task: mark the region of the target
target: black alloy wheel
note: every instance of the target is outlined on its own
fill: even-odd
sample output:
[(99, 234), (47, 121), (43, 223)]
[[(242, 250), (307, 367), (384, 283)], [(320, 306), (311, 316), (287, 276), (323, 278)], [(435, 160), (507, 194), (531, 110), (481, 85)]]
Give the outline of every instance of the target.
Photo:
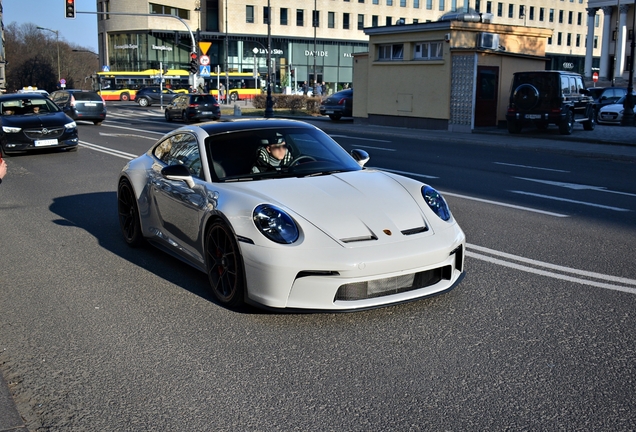
[(245, 287), (242, 261), (238, 247), (233, 234), (228, 226), (220, 221), (215, 221), (211, 226), (207, 232), (205, 244), (205, 254), (208, 278), (212, 292), (219, 302), (228, 307), (235, 308), (243, 304)]
[(121, 230), (127, 244), (132, 247), (137, 247), (142, 245), (144, 241), (141, 231), (141, 226), (137, 204), (134, 192), (128, 180), (123, 180), (119, 182), (118, 193), (118, 216)]
[(559, 125), (559, 130), (562, 135), (568, 135), (572, 134), (574, 127), (574, 115), (573, 111), (569, 110), (568, 110), (564, 118)]
[(169, 110), (165, 110), (165, 120), (168, 122), (172, 122), (172, 119), (168, 111)]

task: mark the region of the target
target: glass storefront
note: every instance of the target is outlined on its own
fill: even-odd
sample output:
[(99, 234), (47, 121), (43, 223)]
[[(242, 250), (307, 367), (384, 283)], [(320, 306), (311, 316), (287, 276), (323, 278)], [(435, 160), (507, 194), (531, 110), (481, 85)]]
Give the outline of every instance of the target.
[[(272, 38), (271, 55), (272, 80), (276, 92), (283, 92), (290, 88), (293, 93), (305, 82), (312, 87), (315, 79), (320, 83), (324, 82), (330, 93), (352, 86), (353, 74), (353, 53), (368, 51), (368, 43), (319, 41), (295, 39), (281, 38)], [(156, 34), (134, 33), (132, 34), (110, 34), (108, 42), (109, 56), (109, 64), (111, 71), (139, 71), (159, 68), (160, 63), (167, 69), (188, 69), (190, 49), (187, 43), (176, 45), (174, 36), (163, 37)], [(241, 38), (230, 36), (226, 44), (224, 39), (213, 40), (207, 55), (210, 59), (210, 69), (213, 75), (218, 65), (223, 75), (226, 63), (225, 54), (227, 44), (227, 66), (228, 72), (258, 73), (265, 83), (267, 76), (267, 38)]]

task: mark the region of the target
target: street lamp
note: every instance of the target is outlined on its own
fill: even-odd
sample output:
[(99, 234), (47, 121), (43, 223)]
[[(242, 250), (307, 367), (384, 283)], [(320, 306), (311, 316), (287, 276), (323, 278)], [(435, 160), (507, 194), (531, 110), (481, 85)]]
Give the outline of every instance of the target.
[(264, 115), (267, 119), (273, 117), (273, 102), (271, 94), (271, 77), (272, 73), (271, 62), (271, 15), (270, 0), (268, 0), (267, 7), (268, 14), (267, 15), (268, 44), (267, 51), (267, 66), (268, 70), (267, 81), (267, 90), (266, 107)]
[(46, 30), (51, 32), (55, 34), (56, 35), (57, 51), (57, 55), (58, 75), (58, 85), (61, 79), (60, 59), (59, 42), (59, 31), (57, 30), (53, 30), (48, 28), (40, 27), (38, 25), (37, 29), (42, 30)]
[(634, 65), (634, 61), (636, 38), (636, 1), (633, 6), (633, 18), (630, 60), (630, 66), (627, 91), (626, 97), (623, 103), (624, 111), (621, 123), (622, 126), (634, 126), (635, 123), (634, 118), (634, 102), (633, 91)]

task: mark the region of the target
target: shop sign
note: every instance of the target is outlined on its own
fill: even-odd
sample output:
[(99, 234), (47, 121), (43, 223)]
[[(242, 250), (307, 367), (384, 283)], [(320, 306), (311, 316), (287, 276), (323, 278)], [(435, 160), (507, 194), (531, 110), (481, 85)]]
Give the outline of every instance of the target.
[(328, 57), (328, 51), (315, 51), (305, 50), (305, 55), (308, 57)]
[(154, 50), (171, 51), (173, 50), (173, 48), (169, 46), (163, 46), (152, 45), (152, 49)]

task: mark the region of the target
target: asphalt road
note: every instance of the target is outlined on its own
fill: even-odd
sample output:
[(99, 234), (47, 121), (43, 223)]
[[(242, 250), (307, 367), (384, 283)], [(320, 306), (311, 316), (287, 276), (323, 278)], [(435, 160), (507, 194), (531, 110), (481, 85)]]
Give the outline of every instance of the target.
[(454, 291), (431, 299), (369, 311), (344, 314), (274, 314), (250, 308), (235, 312), (217, 305), (207, 292), (206, 276), (152, 248), (127, 249), (119, 234), (116, 213), (116, 177), (127, 160), (147, 150), (161, 133), (175, 127), (144, 111), (114, 106), (103, 126), (80, 125), (81, 148), (75, 153), (45, 153), (9, 158), (10, 175), (0, 189), (1, 254), (0, 259), (0, 367), (29, 430), (241, 430), (633, 430), (635, 422), (636, 271), (633, 265), (636, 218), (634, 162), (478, 144), (462, 140), (368, 134), (349, 126), (331, 134), (346, 148), (360, 147), (372, 154), (370, 165), (416, 177), (442, 190), (468, 238), (467, 277)]

